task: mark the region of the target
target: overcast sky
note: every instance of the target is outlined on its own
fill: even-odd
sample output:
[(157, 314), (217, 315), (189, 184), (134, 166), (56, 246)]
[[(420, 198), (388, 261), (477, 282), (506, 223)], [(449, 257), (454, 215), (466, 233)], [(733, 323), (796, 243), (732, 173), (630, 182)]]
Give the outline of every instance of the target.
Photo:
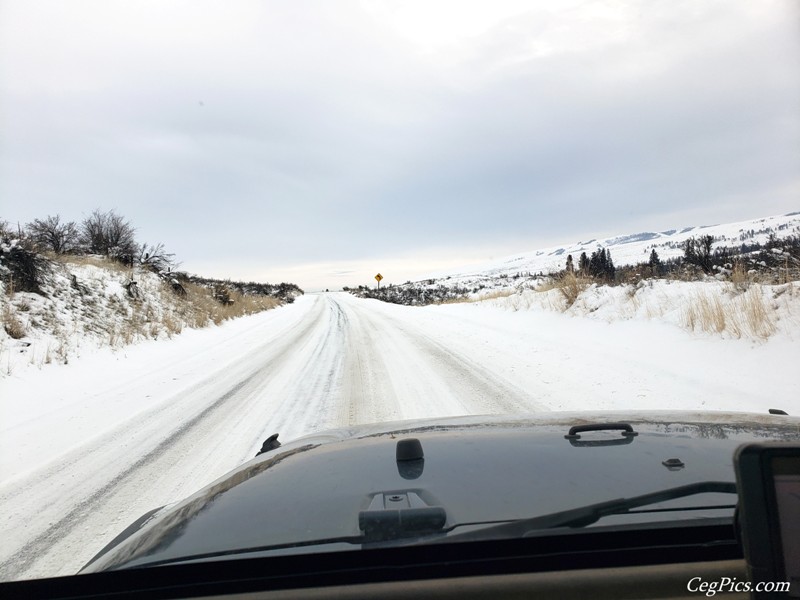
[(795, 0), (489, 1), (152, 1), (0, 0), (0, 218), (22, 224), (54, 213), (78, 222), (96, 208), (114, 209), (131, 220), (142, 242), (164, 242), (190, 272), (216, 277), (295, 282), (309, 290), (370, 283), (378, 271), (395, 284), (433, 271), (587, 237), (734, 221), (800, 210), (800, 4)]

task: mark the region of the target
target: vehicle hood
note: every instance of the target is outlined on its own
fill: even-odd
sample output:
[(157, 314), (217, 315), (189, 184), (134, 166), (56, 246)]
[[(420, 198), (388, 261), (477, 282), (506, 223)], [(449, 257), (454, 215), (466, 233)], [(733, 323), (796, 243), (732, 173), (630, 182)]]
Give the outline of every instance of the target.
[[(229, 553), (312, 541), (360, 535), (359, 513), (375, 506), (377, 499), (398, 496), (445, 509), (447, 526), (465, 523), (514, 520), (703, 481), (735, 482), (732, 457), (737, 446), (751, 441), (800, 440), (800, 417), (743, 413), (643, 412), (615, 412), (552, 413), (513, 417), (491, 416), (419, 420), (346, 428), (300, 438), (252, 460), (182, 502), (158, 512), (88, 565), (84, 571), (97, 571)], [(565, 437), (574, 425), (621, 423), (629, 424), (636, 435), (622, 435), (619, 429), (580, 433), (578, 438)], [(425, 458), (397, 461), (398, 442), (412, 438), (419, 440)], [(670, 506), (691, 506), (694, 500), (686, 497)], [(720, 494), (720, 504), (733, 504), (735, 500)]]

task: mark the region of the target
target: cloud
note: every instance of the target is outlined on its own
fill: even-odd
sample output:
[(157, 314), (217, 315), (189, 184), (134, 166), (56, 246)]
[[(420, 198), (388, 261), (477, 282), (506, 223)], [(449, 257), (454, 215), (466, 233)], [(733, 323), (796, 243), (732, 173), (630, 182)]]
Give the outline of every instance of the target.
[(579, 233), (679, 226), (677, 216), (717, 222), (794, 210), (800, 171), (800, 47), (794, 26), (798, 10), (791, 2), (563, 2), (532, 6), (527, 2), (473, 3), (369, 2), (324, 3), (82, 1), (70, 2), (4, 2), (0, 22), (0, 190), (5, 218), (24, 221), (55, 212), (76, 220), (96, 207), (115, 208), (133, 221), (144, 241), (163, 241), (186, 263), (238, 270), (237, 264), (313, 265), (296, 276), (361, 270), (346, 267), (347, 261), (424, 254), (426, 264), (445, 247), (470, 260), (472, 247), (529, 249), (557, 236), (571, 240)]

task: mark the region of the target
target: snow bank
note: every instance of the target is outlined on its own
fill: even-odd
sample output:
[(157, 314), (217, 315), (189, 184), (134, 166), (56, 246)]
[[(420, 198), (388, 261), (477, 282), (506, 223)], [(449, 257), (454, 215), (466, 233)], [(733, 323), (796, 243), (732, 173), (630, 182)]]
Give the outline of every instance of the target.
[(4, 376), (31, 366), (39, 367), (54, 362), (63, 363), (104, 346), (119, 347), (139, 340), (164, 338), (180, 331), (186, 320), (179, 313), (179, 305), (169, 297), (161, 279), (152, 273), (127, 269), (113, 265), (103, 266), (52, 262), (43, 278), (42, 295), (18, 291), (11, 296), (1, 295), (4, 307), (21, 325), (23, 335), (15, 340), (6, 330), (0, 331), (0, 371)]
[(524, 289), (510, 295), (482, 300), (478, 304), (514, 311), (540, 310), (562, 312), (568, 315), (609, 322), (634, 320), (641, 321), (657, 320), (702, 335), (710, 335), (733, 339), (764, 340), (775, 335), (796, 339), (800, 336), (800, 281), (779, 285), (767, 285), (753, 284), (741, 286), (719, 281), (689, 282), (666, 280), (646, 280), (636, 285), (606, 286), (594, 284), (586, 285), (571, 305), (562, 290), (556, 287), (542, 291)]
[(33, 367), (40, 368), (51, 363), (66, 363), (106, 347), (118, 349), (147, 340), (164, 340), (189, 328), (201, 327), (243, 314), (251, 314), (280, 304), (279, 300), (269, 296), (238, 296), (234, 304), (221, 304), (208, 288), (187, 282), (181, 285), (174, 280), (170, 282), (147, 270), (137, 268), (131, 269), (101, 258), (89, 257), (48, 261), (41, 275), (41, 294), (26, 292), (7, 293), (0, 289), (4, 327), (0, 329), (0, 378)]

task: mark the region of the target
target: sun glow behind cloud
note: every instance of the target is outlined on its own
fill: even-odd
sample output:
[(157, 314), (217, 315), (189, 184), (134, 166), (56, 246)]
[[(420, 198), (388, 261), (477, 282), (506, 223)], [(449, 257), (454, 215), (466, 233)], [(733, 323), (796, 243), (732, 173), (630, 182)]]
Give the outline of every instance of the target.
[(205, 261), (182, 265), (190, 271), (222, 278), (276, 282), (286, 281), (296, 283), (307, 292), (327, 290), (338, 291), (343, 287), (356, 287), (360, 285), (376, 286), (374, 276), (380, 272), (383, 276), (382, 285), (398, 284), (431, 276), (435, 273), (461, 267), (470, 264), (478, 264), (508, 255), (519, 249), (519, 242), (490, 247), (422, 249), (390, 257), (382, 256), (331, 261), (318, 261), (282, 266), (270, 264), (266, 261), (243, 260), (234, 265), (227, 261)]
[(490, 3), (471, 0), (451, 0), (432, 2), (416, 0), (408, 2), (400, 0), (384, 0), (375, 2), (361, 2), (362, 8), (377, 22), (397, 32), (400, 36), (419, 48), (428, 51), (454, 46), (481, 35), (503, 21), (524, 13), (530, 9), (531, 3), (526, 1), (497, 1)]

